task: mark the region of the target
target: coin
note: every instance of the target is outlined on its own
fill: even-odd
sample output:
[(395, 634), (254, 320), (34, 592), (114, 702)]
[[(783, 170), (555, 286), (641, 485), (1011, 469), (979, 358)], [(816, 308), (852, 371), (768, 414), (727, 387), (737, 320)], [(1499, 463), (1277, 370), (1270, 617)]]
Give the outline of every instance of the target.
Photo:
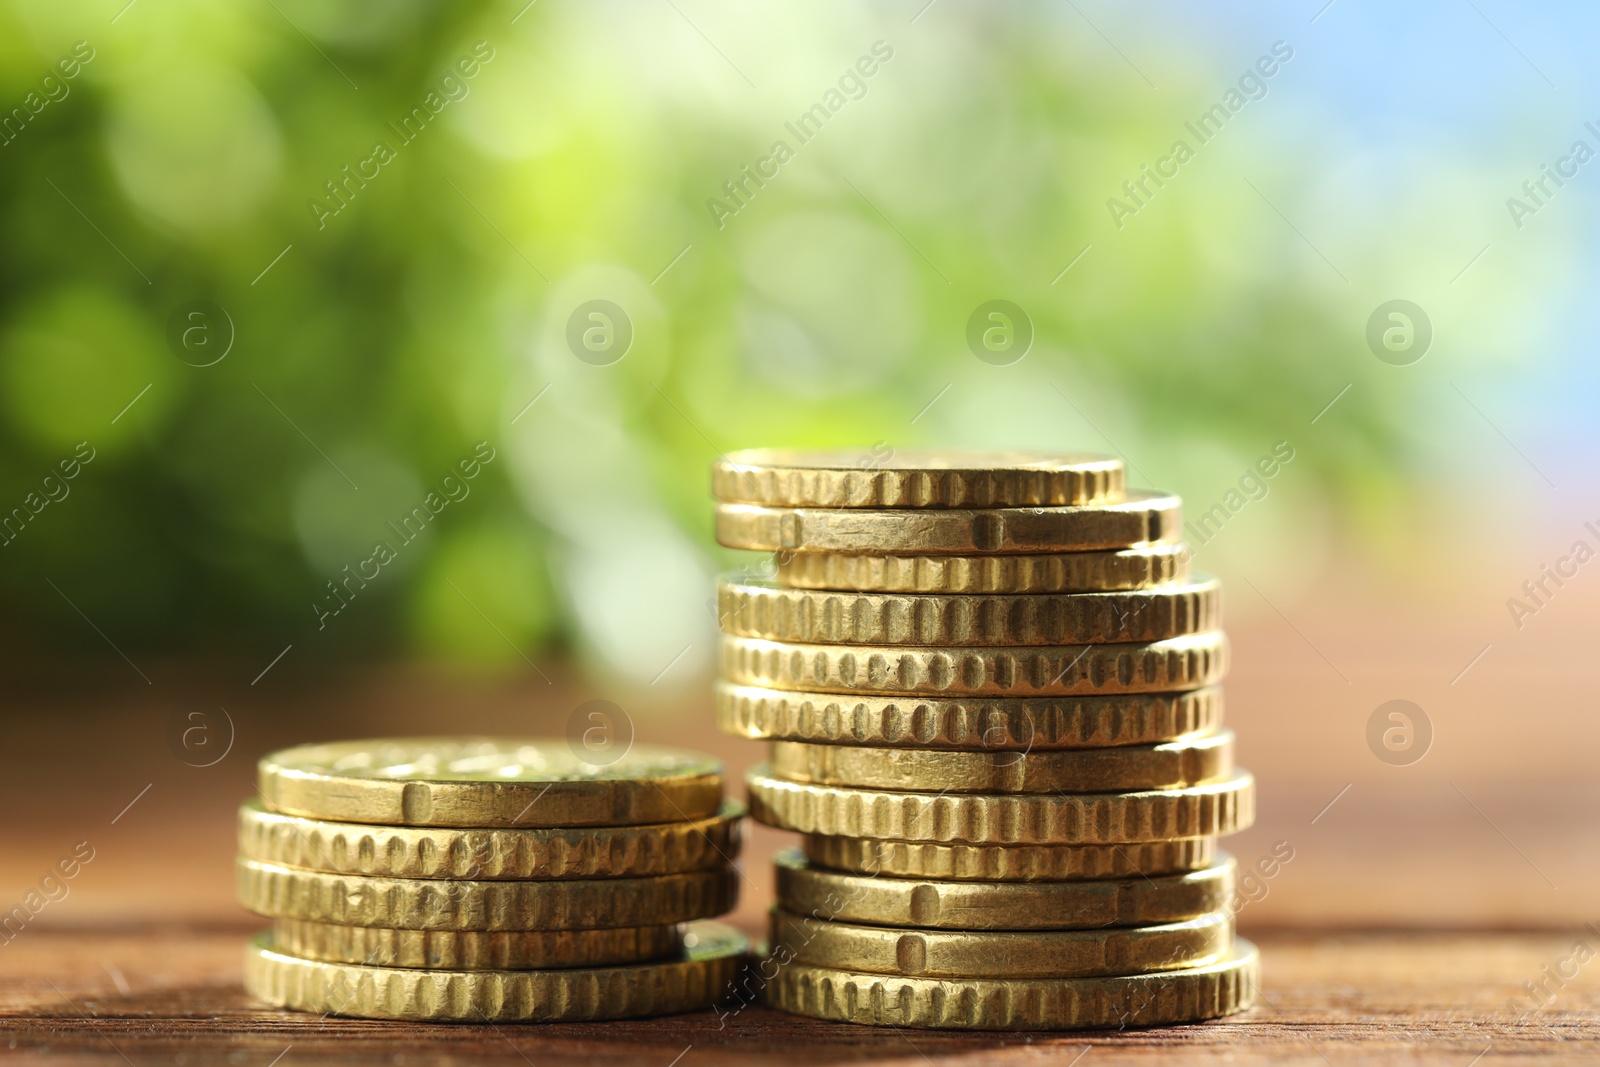
[(730, 548), (775, 551), (783, 550), (881, 554), (1033, 553), (1122, 549), (1152, 542), (1173, 541), (1179, 538), (1181, 503), (1175, 495), (1131, 490), (1124, 502), (1068, 507), (900, 510), (781, 508), (724, 503), (716, 505), (715, 530), (718, 543)]
[(783, 961), (780, 954), (758, 965), (764, 980), (769, 966), (774, 970), (763, 991), (768, 1006), (818, 1019), (900, 1027), (994, 1030), (1040, 1030), (1145, 1027), (1218, 1018), (1252, 1006), (1259, 986), (1259, 957), (1254, 945), (1242, 938), (1219, 960), (1196, 967), (1125, 976), (1067, 979), (929, 979), (876, 974)]
[(778, 582), (788, 587), (891, 593), (1000, 594), (1043, 594), (1101, 590), (1141, 589), (1187, 578), (1190, 549), (1181, 542), (1160, 542), (1123, 550), (1066, 552), (1041, 555), (856, 555), (822, 552), (780, 552), (775, 559)]
[(990, 751), (1097, 747), (1158, 743), (1217, 729), (1222, 721), (1221, 689), (1211, 687), (1175, 693), (1016, 699), (865, 696), (786, 691), (717, 681), (715, 690), (718, 724), (723, 731), (745, 738), (928, 748), (979, 749)]
[(1032, 751), (962, 751), (865, 747), (773, 741), (770, 764), (773, 776), (794, 781), (870, 789), (939, 793), (1112, 793), (1178, 787), (1221, 778), (1233, 772), (1233, 731), (1222, 731), (1151, 746)]
[(774, 776), (766, 765), (757, 765), (746, 776), (752, 816), (769, 826), (811, 834), (977, 844), (1108, 844), (1227, 834), (1249, 827), (1254, 815), (1253, 778), (1243, 771), (1223, 780), (1183, 788), (1122, 793), (1080, 794), (939, 794), (882, 791), (794, 782)]
[(307, 745), (271, 754), (258, 763), (259, 788), (266, 809), (311, 818), (405, 826), (508, 827), (618, 826), (693, 820), (712, 816), (722, 803), (722, 765), (709, 757), (675, 749), (638, 745), (605, 767), (583, 763), (563, 741), (492, 738), (421, 738), (360, 741)]
[(1080, 505), (1120, 500), (1124, 491), (1124, 464), (1116, 458), (1083, 454), (979, 453), (975, 454), (898, 449), (885, 456), (847, 452), (773, 449), (750, 449), (727, 454), (713, 466), (713, 494), (721, 501), (767, 505), (839, 508), (975, 508)]
[(801, 839), (806, 856), (816, 867), (872, 876), (953, 881), (1040, 882), (1087, 879), (1150, 878), (1202, 870), (1216, 864), (1219, 854), (1214, 836), (1102, 845), (967, 845), (808, 834)]
[(391, 827), (310, 819), (266, 811), (257, 801), (248, 801), (240, 807), (237, 825), (240, 855), (273, 864), (327, 872), (414, 879), (536, 879), (626, 877), (708, 869), (731, 862), (739, 854), (743, 806), (729, 802), (711, 818), (642, 826), (524, 829), (472, 829)]
[(960, 594), (880, 594), (792, 589), (761, 580), (724, 579), (718, 585), (718, 618), (724, 633), (793, 642), (929, 646), (1023, 646), (1160, 640), (1214, 629), (1221, 625), (1220, 583), (1208, 577), (1146, 590), (1014, 595)]
[(719, 922), (692, 923), (685, 935), (685, 948), (669, 959), (631, 965), (550, 970), (440, 971), (330, 963), (301, 959), (278, 950), (269, 934), (257, 937), (246, 952), (244, 984), (249, 995), (280, 1007), (369, 1018), (490, 1023), (584, 1021), (668, 1014), (710, 1007), (741, 969), (749, 944), (743, 934)]
[(661, 925), (718, 915), (730, 910), (737, 901), (737, 874), (731, 868), (638, 878), (532, 881), (409, 880), (314, 872), (239, 859), (236, 865), (238, 900), (244, 908), (269, 917), (406, 929), (476, 931), (551, 930)]
[(853, 646), (791, 643), (728, 635), (721, 637), (722, 677), (730, 683), (788, 690), (956, 696), (1050, 696), (1147, 692), (1194, 689), (1219, 682), (1226, 671), (1227, 642), (1220, 630), (1155, 642), (1014, 648), (952, 647), (921, 649), (887, 646)]
[[(1235, 861), (1226, 855), (1211, 868), (1173, 876), (1048, 882), (1000, 882), (942, 881), (844, 873), (813, 866), (800, 849), (781, 850), (775, 858), (777, 901), (787, 913), (826, 920), (882, 926), (970, 930), (1043, 930), (1146, 926), (1187, 920), (1229, 909), (1235, 881)], [(864, 961), (852, 965), (870, 970)]]
[(682, 929), (675, 924), (590, 930), (522, 931), (474, 931), (406, 930), (279, 919), (273, 923), (274, 945), (283, 953), (305, 959), (376, 966), (469, 971), (585, 967), (645, 961), (670, 955), (681, 949)]
[(1180, 922), (1146, 926), (1077, 930), (992, 931), (893, 929), (796, 915), (774, 906), (771, 913), (770, 945), (774, 952), (788, 951), (798, 962), (884, 974), (945, 978), (997, 978), (1006, 980), (1124, 975), (1202, 965), (1223, 956), (1233, 936), (1232, 913), (1216, 912)]

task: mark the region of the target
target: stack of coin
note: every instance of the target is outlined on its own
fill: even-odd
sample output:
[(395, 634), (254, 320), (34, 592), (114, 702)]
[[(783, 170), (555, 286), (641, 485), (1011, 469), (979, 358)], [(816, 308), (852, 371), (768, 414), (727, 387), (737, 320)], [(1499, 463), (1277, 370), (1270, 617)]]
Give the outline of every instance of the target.
[(804, 835), (802, 848), (779, 854), (770, 944), (756, 972), (769, 1005), (817, 1018), (898, 1026), (1024, 1029), (1142, 1026), (1215, 1018), (1250, 1006), (1259, 970), (1254, 946), (1234, 936), (1231, 908), (1235, 864), (1215, 844), (1253, 819), (1253, 779), (1235, 770), (1218, 687), (1226, 664), (1218, 582), (1189, 574), (1176, 497), (1127, 489), (1121, 461), (1091, 456), (897, 454), (887, 459), (757, 449), (729, 455), (714, 468), (717, 537), (724, 546), (777, 553), (767, 573), (724, 577), (718, 588), (724, 653), (717, 689), (719, 725), (734, 735), (771, 742), (771, 759), (746, 778), (754, 818)]
[(600, 767), (563, 741), (438, 737), (305, 745), (266, 756), (259, 764), (260, 800), (244, 803), (239, 814), (238, 894), (242, 905), (275, 921), (247, 951), (245, 983), (250, 994), (279, 1006), (365, 1017), (487, 1022), (596, 1020), (673, 1013), (711, 1006), (742, 966), (749, 944), (734, 928), (702, 920), (728, 912), (736, 903), (740, 805), (724, 802), (722, 767), (708, 755), (637, 745)]

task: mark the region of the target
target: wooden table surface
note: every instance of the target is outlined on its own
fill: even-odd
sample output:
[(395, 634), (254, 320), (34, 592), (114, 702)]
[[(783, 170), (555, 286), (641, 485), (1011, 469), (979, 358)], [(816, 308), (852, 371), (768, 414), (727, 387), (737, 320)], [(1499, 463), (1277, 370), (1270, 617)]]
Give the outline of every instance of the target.
[[(154, 683), (130, 686), (114, 675), (14, 698), (0, 755), (0, 911), (10, 910), (56, 861), (87, 841), (95, 856), (18, 937), (0, 944), (0, 1047), (9, 1059), (138, 1065), (462, 1062), (524, 1064), (628, 1063), (650, 1066), (806, 1062), (1097, 1064), (1148, 1062), (1492, 1064), (1530, 1059), (1600, 1063), (1600, 919), (1600, 789), (1593, 768), (1600, 727), (1581, 679), (1592, 663), (1592, 639), (1583, 627), (1520, 645), (1503, 641), (1456, 686), (1451, 681), (1486, 639), (1467, 622), (1453, 631), (1433, 617), (1409, 620), (1386, 603), (1384, 629), (1301, 619), (1298, 631), (1276, 616), (1229, 626), (1236, 645), (1227, 716), (1239, 735), (1239, 758), (1260, 780), (1258, 826), (1226, 844), (1246, 865), (1286, 841), (1295, 856), (1240, 915), (1240, 929), (1262, 947), (1264, 995), (1254, 1011), (1217, 1023), (1140, 1032), (1024, 1035), (885, 1030), (821, 1023), (752, 1007), (721, 1027), (713, 1014), (591, 1025), (515, 1026), (414, 1025), (333, 1019), (272, 1009), (247, 999), (239, 985), (243, 944), (259, 923), (232, 903), (233, 807), (252, 790), (253, 759), (282, 744), (327, 737), (440, 732), (440, 707), (448, 707), (449, 731), (561, 733), (568, 712), (588, 696), (608, 696), (633, 709), (641, 738), (715, 750), (736, 773), (760, 758), (760, 747), (713, 733), (702, 680), (670, 700), (592, 692), (574, 673), (547, 666), (554, 678), (491, 682), (401, 669), (302, 679), (287, 671), (274, 689), (249, 688), (250, 669), (141, 664)], [(1434, 719), (1434, 750), (1412, 767), (1386, 766), (1368, 750), (1363, 733), (1372, 708), (1394, 696), (1419, 701)], [(185, 766), (167, 744), (174, 708), (225, 707), (235, 733), (232, 752), (212, 768)], [(770, 854), (790, 838), (757, 826), (747, 835), (744, 896), (732, 921), (756, 934), (771, 895)], [(1356, 601), (1323, 610), (1344, 618), (1372, 616)], [(1597, 605), (1574, 594), (1569, 610), (1589, 619)]]
[[(1595, 931), (1248, 930), (1263, 951), (1263, 995), (1256, 1009), (1221, 1022), (1145, 1031), (1014, 1035), (876, 1029), (817, 1022), (751, 1006), (725, 1022), (712, 1013), (603, 1024), (526, 1026), (418, 1025), (329, 1018), (271, 1008), (248, 999), (239, 983), (242, 949), (257, 920), (143, 922), (31, 929), (1, 950), (0, 1045), (7, 1055), (57, 1063), (287, 1065), (318, 1062), (383, 1064), (442, 1063), (693, 1065), (808, 1062), (1069, 1064), (1090, 1049), (1089, 1064), (1157, 1062), (1263, 1064), (1433, 1063), (1458, 1065), (1522, 1062), (1534, 1054), (1555, 1062), (1600, 1062), (1600, 967), (1573, 967), (1576, 945), (1600, 947)], [(1543, 980), (1549, 993), (1530, 998), (1524, 983)], [(1553, 968), (1578, 975), (1558, 984), (1547, 979)]]
[(18, 941), (0, 1004), (0, 1047), (68, 1063), (295, 1065), (322, 1062), (399, 1065), (426, 1061), (549, 1066), (598, 1062), (648, 1066), (807, 1062), (1067, 1064), (1087, 1048), (1083, 1063), (1199, 1062), (1341, 1064), (1402, 1061), (1456, 1065), (1522, 1062), (1533, 1052), (1580, 1063), (1600, 1060), (1596, 1003), (1600, 980), (1583, 973), (1555, 1009), (1522, 1019), (1505, 1004), (1518, 993), (1517, 980), (1570, 953), (1572, 937), (1552, 934), (1259, 933), (1264, 959), (1264, 1000), (1254, 1011), (1221, 1022), (1144, 1031), (1014, 1035), (880, 1029), (816, 1022), (753, 1006), (721, 1026), (713, 1012), (628, 1022), (526, 1026), (426, 1025), (335, 1019), (268, 1008), (245, 997), (239, 982), (239, 959), (249, 926), (46, 932)]

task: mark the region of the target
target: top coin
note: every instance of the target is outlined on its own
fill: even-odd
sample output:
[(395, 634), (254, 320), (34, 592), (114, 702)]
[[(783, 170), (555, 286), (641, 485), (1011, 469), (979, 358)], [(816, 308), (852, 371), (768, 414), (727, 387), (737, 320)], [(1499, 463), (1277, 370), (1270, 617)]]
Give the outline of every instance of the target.
[(600, 767), (580, 761), (563, 740), (460, 737), (368, 740), (299, 746), (265, 756), (257, 765), (262, 804), (270, 811), (313, 818), (398, 826), (509, 827), (610, 826), (676, 822), (707, 817), (716, 811), (722, 800), (723, 768), (713, 757), (683, 750), (637, 744), (615, 762)]
[(1124, 463), (1118, 458), (1088, 454), (999, 452), (971, 453), (894, 449), (885, 457), (875, 451), (754, 449), (729, 453), (713, 466), (713, 493), (722, 502), (794, 507), (857, 508), (974, 508), (1083, 505), (1122, 501), (1125, 490)]

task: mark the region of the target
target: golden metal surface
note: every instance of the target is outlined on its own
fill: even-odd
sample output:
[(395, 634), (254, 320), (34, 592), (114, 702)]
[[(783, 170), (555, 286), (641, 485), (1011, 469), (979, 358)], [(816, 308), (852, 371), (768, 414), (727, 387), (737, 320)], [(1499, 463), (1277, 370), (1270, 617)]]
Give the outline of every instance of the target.
[(686, 928), (683, 950), (670, 959), (629, 965), (552, 970), (444, 971), (352, 965), (303, 960), (276, 949), (270, 934), (257, 937), (246, 951), (244, 985), (250, 995), (274, 1005), (307, 1011), (384, 1019), (469, 1022), (570, 1022), (658, 1015), (708, 1008), (724, 991), (743, 965), (749, 942), (739, 931), (719, 923), (700, 922)]
[(412, 828), (317, 820), (266, 811), (257, 801), (248, 801), (238, 810), (239, 855), (267, 863), (327, 872), (413, 879), (535, 879), (627, 877), (710, 869), (735, 860), (740, 850), (743, 806), (728, 801), (713, 818), (639, 826), (521, 829)]
[(1156, 692), (1192, 689), (1219, 683), (1227, 668), (1227, 641), (1221, 631), (1215, 631), (1156, 642), (1011, 648), (955, 647), (920, 649), (899, 647), (802, 644), (725, 635), (721, 639), (722, 678), (733, 684), (794, 691), (897, 695), (1031, 697)]
[(1222, 624), (1220, 582), (1208, 577), (1144, 590), (1011, 595), (969, 594), (886, 594), (792, 589), (766, 581), (725, 578), (718, 583), (718, 619), (724, 633), (791, 642), (919, 646), (1020, 646), (1153, 641), (1216, 629)]
[(475, 931), (556, 930), (661, 925), (721, 915), (737, 902), (738, 880), (733, 868), (636, 878), (534, 881), (407, 880), (314, 872), (239, 859), (236, 864), (238, 900), (244, 908), (269, 917), (404, 929)]
[(675, 924), (588, 930), (528, 931), (476, 931), (408, 930), (279, 919), (272, 924), (275, 948), (287, 955), (326, 962), (421, 969), (478, 971), (600, 966), (660, 959), (681, 949), (682, 928)]
[(964, 749), (997, 752), (1101, 747), (1159, 743), (1219, 728), (1224, 714), (1221, 690), (1215, 687), (1172, 693), (1013, 699), (878, 696), (787, 691), (718, 681), (715, 689), (718, 724), (724, 732), (751, 739), (915, 748)]
[(1190, 873), (1159, 877), (1043, 882), (981, 882), (902, 878), (832, 871), (813, 865), (799, 848), (780, 851), (775, 858), (777, 903), (793, 915), (880, 926), (970, 930), (1047, 930), (1142, 926), (1183, 921), (1229, 909), (1235, 882), (1235, 862), (1225, 854), (1215, 866)]
[(713, 466), (713, 495), (724, 502), (835, 508), (979, 508), (1078, 505), (1120, 500), (1125, 490), (1124, 463), (1117, 458), (1087, 454), (1013, 453), (970, 453), (899, 449), (886, 456), (837, 450), (750, 449), (728, 453)]
[(1184, 788), (1124, 793), (1055, 795), (1021, 794), (940, 794), (895, 792), (793, 782), (773, 775), (765, 765), (758, 765), (746, 775), (752, 816), (767, 825), (808, 834), (974, 844), (1110, 844), (1229, 834), (1249, 827), (1254, 815), (1254, 779), (1241, 771), (1227, 779)]
[(803, 916), (772, 908), (770, 943), (773, 953), (788, 951), (798, 962), (873, 973), (938, 978), (983, 978), (1007, 980), (1127, 975), (1202, 965), (1223, 957), (1233, 939), (1232, 914), (1215, 912), (1185, 921), (1148, 926), (1089, 929), (1009, 931), (894, 929)]
[(1184, 580), (1188, 576), (1189, 550), (1185, 543), (1159, 542), (1135, 548), (1094, 552), (1071, 552), (1036, 555), (859, 555), (819, 552), (783, 552), (776, 557), (777, 581), (789, 587), (888, 593), (1005, 594), (1041, 594), (1145, 588), (1167, 582)]
[(796, 781), (870, 789), (938, 793), (1111, 793), (1182, 787), (1224, 777), (1233, 771), (1233, 731), (1221, 731), (1151, 746), (1030, 751), (960, 751), (846, 746), (777, 741), (771, 744), (770, 765), (774, 776)]
[(492, 738), (424, 738), (357, 741), (299, 746), (268, 755), (257, 764), (262, 806), (274, 812), (329, 820), (409, 826), (508, 827), (615, 826), (683, 821), (711, 817), (722, 803), (722, 765), (707, 755), (675, 749), (636, 745), (615, 761), (600, 767), (581, 761), (563, 740)]
[(1201, 870), (1214, 865), (1219, 855), (1215, 837), (1182, 838), (1135, 843), (1091, 845), (977, 845), (893, 840), (808, 834), (801, 839), (807, 857), (818, 867), (853, 873), (898, 878), (1006, 882), (1044, 882), (1064, 880), (1153, 877)]
[(767, 551), (828, 552), (887, 555), (928, 554), (1037, 553), (1123, 549), (1153, 542), (1176, 541), (1180, 537), (1181, 501), (1171, 494), (1134, 490), (1121, 502), (1080, 506), (966, 509), (857, 509), (783, 508), (723, 503), (716, 505), (715, 529), (718, 542), (726, 547)]
[(757, 972), (766, 982), (762, 998), (773, 1008), (826, 1020), (898, 1027), (1021, 1031), (1075, 1029), (1113, 1029), (1166, 1025), (1216, 1018), (1247, 1009), (1254, 1003), (1259, 985), (1259, 957), (1253, 943), (1239, 938), (1221, 960), (1198, 967), (1118, 977), (1012, 980), (972, 979), (933, 979), (882, 975), (789, 962), (773, 956), (757, 965)]

